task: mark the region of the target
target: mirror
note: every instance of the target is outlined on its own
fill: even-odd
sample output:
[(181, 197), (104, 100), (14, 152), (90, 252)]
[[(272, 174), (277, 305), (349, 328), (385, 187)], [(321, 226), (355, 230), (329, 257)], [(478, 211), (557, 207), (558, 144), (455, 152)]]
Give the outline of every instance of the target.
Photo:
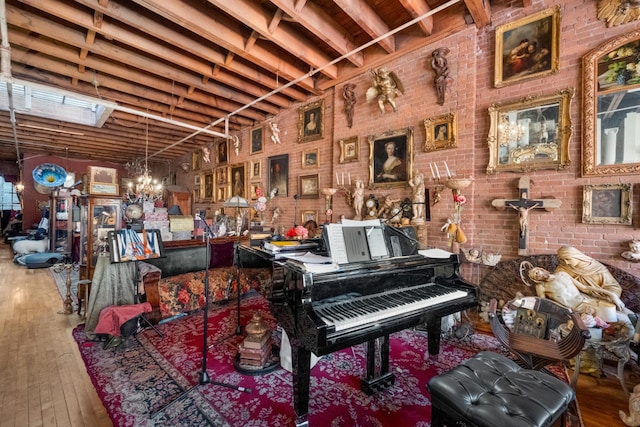
[(583, 57), (583, 100), (584, 104), (583, 117), (582, 168), (582, 176), (598, 176), (628, 174), (640, 174), (640, 126), (640, 30), (636, 30), (604, 43)]

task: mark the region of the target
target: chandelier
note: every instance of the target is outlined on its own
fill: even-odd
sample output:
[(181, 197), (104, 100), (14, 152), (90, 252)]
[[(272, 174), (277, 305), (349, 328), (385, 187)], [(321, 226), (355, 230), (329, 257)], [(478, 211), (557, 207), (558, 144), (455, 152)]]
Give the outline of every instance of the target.
[(523, 136), (525, 132), (525, 128), (520, 124), (514, 121), (510, 121), (507, 115), (503, 115), (501, 123), (498, 126), (499, 136), (499, 140), (498, 142), (500, 146), (507, 145), (514, 143), (518, 143)]
[(129, 181), (127, 185), (126, 196), (129, 202), (133, 203), (154, 202), (163, 198), (163, 185), (151, 176), (151, 171), (148, 166), (148, 120), (147, 118), (145, 129), (145, 158), (141, 159), (137, 158), (130, 161), (125, 164), (125, 168), (129, 171), (130, 175), (138, 175), (134, 181)]

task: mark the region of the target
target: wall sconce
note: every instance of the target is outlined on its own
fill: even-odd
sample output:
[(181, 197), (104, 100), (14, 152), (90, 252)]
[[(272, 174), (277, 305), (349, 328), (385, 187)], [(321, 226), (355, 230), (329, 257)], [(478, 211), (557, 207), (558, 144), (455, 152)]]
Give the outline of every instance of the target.
[(184, 173), (188, 173), (190, 169), (190, 163), (188, 162), (184, 162), (180, 164), (180, 166)]

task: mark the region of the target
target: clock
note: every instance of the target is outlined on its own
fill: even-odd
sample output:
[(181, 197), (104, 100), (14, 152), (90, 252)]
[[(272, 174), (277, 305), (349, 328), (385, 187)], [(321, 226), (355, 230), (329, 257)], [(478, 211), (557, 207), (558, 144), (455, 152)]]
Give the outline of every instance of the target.
[(372, 195), (371, 194), (370, 198), (365, 201), (366, 213), (366, 218), (369, 219), (373, 219), (377, 218), (377, 199)]
[(125, 215), (128, 219), (132, 220), (136, 220), (141, 218), (143, 214), (143, 210), (141, 206), (137, 204), (129, 204), (125, 209)]

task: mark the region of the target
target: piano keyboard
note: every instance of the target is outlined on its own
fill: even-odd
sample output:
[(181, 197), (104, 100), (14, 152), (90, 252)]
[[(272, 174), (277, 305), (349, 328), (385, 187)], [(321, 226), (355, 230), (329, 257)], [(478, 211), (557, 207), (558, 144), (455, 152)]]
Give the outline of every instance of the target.
[(428, 283), (409, 288), (390, 290), (390, 291), (343, 301), (315, 306), (315, 312), (329, 325), (334, 325), (335, 332), (377, 322), (386, 319), (468, 296), (467, 292), (462, 291), (438, 284)]

